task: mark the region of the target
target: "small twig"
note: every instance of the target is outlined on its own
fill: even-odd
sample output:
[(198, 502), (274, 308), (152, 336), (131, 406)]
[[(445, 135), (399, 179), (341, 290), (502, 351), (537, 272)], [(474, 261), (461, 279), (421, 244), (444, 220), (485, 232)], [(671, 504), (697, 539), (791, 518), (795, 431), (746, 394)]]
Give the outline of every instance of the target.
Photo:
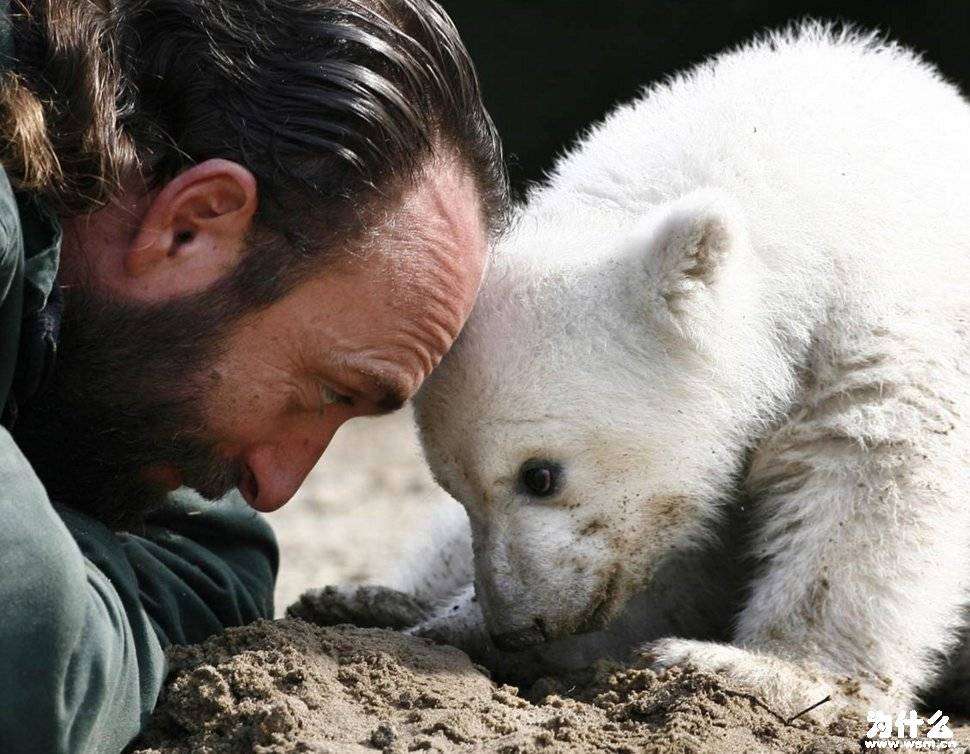
[(725, 688), (721, 690), (730, 695), (746, 699), (757, 707), (763, 709), (780, 722), (786, 725), (790, 725), (795, 720), (831, 700), (831, 695), (828, 696), (789, 718), (784, 717), (772, 709), (754, 694), (736, 690)]
[(721, 688), (723, 692), (729, 695), (745, 699), (752, 703), (755, 706), (764, 710), (770, 714), (780, 722), (784, 724), (788, 724), (788, 720), (773, 710), (756, 696), (750, 693), (726, 688)]
[(787, 720), (787, 724), (791, 724), (795, 720), (822, 705), (830, 701), (831, 701), (831, 695), (827, 695), (826, 697), (817, 702), (793, 716)]

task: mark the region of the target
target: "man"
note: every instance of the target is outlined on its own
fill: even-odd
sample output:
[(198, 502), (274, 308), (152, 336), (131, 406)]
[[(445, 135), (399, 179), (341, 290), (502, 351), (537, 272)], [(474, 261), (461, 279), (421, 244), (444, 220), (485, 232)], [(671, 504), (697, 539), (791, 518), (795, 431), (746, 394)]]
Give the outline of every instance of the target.
[(270, 530), (233, 490), (258, 511), (271, 511), (289, 500), (344, 420), (394, 410), (410, 397), (449, 348), (473, 305), (485, 263), (487, 241), (504, 218), (507, 192), (498, 139), (482, 104), (472, 64), (445, 12), (430, 0), (38, 0), (12, 9), (3, 26), (0, 95), (0, 366), (0, 516), (0, 752), (118, 752), (136, 735), (160, 690), (165, 645), (196, 641), (222, 628), (270, 615), (277, 553)]

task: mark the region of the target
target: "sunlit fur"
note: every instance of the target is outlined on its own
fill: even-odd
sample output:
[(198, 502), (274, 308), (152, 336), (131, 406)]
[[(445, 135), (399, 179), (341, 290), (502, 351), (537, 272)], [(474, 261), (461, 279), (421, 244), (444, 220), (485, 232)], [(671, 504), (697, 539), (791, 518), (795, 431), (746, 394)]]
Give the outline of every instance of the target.
[[(751, 578), (725, 645), (703, 640), (717, 628), (667, 639), (646, 619), (642, 636), (658, 666), (682, 661), (730, 673), (784, 711), (833, 693), (838, 701), (895, 709), (932, 681), (944, 655), (954, 648), (970, 573), (970, 439), (966, 318), (970, 300), (970, 107), (932, 67), (907, 50), (880, 40), (812, 25), (757, 41), (649, 89), (588, 132), (529, 196), (510, 235), (497, 251), (485, 289), (462, 337), (419, 395), (418, 413), (428, 460), (441, 484), (464, 504), (472, 523), (477, 592), (490, 634), (503, 635), (540, 624), (547, 639), (596, 628), (646, 588), (656, 593), (642, 614), (692, 609), (701, 594), (729, 590), (728, 571), (713, 571), (705, 591), (668, 573), (661, 590), (652, 579), (672, 557), (709, 550), (727, 510), (749, 518), (752, 534), (725, 542), (751, 564)], [(529, 498), (516, 483), (519, 466), (529, 458), (556, 461), (564, 470), (562, 491), (548, 500)]]

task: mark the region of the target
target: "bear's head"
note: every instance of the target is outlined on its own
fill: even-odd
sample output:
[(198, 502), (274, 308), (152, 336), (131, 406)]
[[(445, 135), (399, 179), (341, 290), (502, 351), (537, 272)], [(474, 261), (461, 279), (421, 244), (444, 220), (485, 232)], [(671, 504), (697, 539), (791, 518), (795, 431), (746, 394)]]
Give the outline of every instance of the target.
[(509, 650), (603, 627), (647, 580), (660, 561), (675, 550), (703, 543), (722, 498), (735, 486), (751, 426), (759, 421), (759, 375), (775, 368), (757, 316), (760, 284), (740, 207), (718, 191), (694, 192), (634, 218), (625, 210), (562, 200), (526, 210), (496, 251), (480, 299), (458, 342), (420, 392), (415, 405), (426, 457), (439, 483), (467, 509), (473, 532), (477, 593), (496, 645)]

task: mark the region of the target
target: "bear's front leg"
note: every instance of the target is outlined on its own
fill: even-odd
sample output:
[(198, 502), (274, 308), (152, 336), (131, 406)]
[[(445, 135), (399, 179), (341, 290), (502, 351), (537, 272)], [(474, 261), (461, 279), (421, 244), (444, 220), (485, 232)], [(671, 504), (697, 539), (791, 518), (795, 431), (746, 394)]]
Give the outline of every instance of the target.
[(674, 666), (686, 666), (726, 676), (748, 690), (773, 712), (782, 718), (789, 719), (809, 714), (818, 721), (826, 722), (844, 705), (830, 704), (848, 680), (834, 677), (813, 663), (793, 663), (772, 654), (721, 643), (675, 638), (667, 638), (650, 643), (641, 650), (641, 658), (658, 670)]
[(916, 692), (933, 681), (941, 656), (953, 647), (970, 573), (967, 505), (970, 438), (960, 418), (966, 376), (938, 361), (915, 362), (912, 353), (891, 359), (859, 347), (853, 357), (817, 370), (821, 377), (799, 410), (756, 451), (746, 485), (756, 504), (754, 553), (760, 568), (739, 618), (732, 646), (676, 640), (661, 641), (648, 648), (657, 666), (688, 663), (732, 676), (783, 716), (790, 716), (831, 694), (833, 703), (818, 708), (822, 718), (848, 705), (864, 720), (867, 709), (895, 712), (912, 708)]
[(445, 599), (419, 623), (409, 629), (408, 633), (432, 639), (439, 643), (452, 645), (461, 649), (480, 662), (490, 652), (494, 650), (488, 635), (481, 609), (477, 601), (474, 584), (469, 584), (450, 598)]
[(360, 627), (400, 630), (414, 626), (427, 618), (432, 613), (432, 608), (413, 595), (379, 586), (365, 585), (331, 585), (318, 589), (310, 590), (302, 594), (298, 600), (287, 608), (286, 616), (325, 626), (348, 624)]

